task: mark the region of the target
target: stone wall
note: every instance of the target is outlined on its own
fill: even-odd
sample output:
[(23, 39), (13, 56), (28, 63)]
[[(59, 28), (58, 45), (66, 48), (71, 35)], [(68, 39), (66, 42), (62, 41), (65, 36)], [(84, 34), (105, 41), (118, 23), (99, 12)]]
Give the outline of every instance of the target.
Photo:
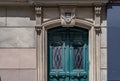
[(35, 14), (34, 7), (21, 7), (16, 6), (12, 7), (0, 7), (0, 75), (1, 81), (36, 81), (36, 39), (35, 24)]

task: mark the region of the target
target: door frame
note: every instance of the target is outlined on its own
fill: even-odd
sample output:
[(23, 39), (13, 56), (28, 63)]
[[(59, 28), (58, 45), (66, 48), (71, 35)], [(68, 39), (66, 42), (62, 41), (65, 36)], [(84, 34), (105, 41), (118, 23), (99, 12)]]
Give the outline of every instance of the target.
[[(88, 54), (89, 60), (89, 81), (96, 81), (97, 78), (100, 78), (96, 76), (100, 75), (100, 57), (98, 57), (100, 53), (101, 52), (97, 50), (100, 50), (100, 42), (97, 41), (100, 40), (100, 35), (99, 35), (95, 32), (95, 28), (93, 24), (94, 23), (87, 20), (79, 19), (75, 19), (75, 26), (87, 29), (89, 30), (89, 41), (88, 39), (89, 47), (88, 52), (89, 56)], [(48, 59), (47, 54), (48, 54), (47, 51), (47, 45), (48, 47), (47, 42), (47, 31), (48, 29), (56, 27), (61, 26), (61, 20), (59, 19), (54, 19), (56, 20), (51, 20), (47, 22), (43, 23), (41, 32), (40, 36), (41, 42), (40, 40), (41, 44), (41, 49), (38, 49), (42, 51), (41, 52), (42, 61), (40, 61), (40, 64), (42, 64), (41, 71), (42, 71), (40, 76), (41, 76), (42, 81), (47, 81), (47, 74), (48, 76), (47, 71), (48, 73), (47, 68), (47, 57)]]
[[(90, 65), (88, 64), (89, 58), (88, 58), (88, 40), (89, 38), (88, 38), (88, 30), (85, 30), (79, 27), (69, 27), (70, 31), (72, 30), (74, 30), (74, 33), (73, 33), (73, 31), (72, 32), (65, 31), (68, 27), (61, 27), (60, 25), (59, 27), (56, 27), (56, 29), (48, 30), (50, 34), (51, 33), (51, 35), (49, 34), (50, 36), (48, 36), (48, 38), (51, 38), (52, 35), (55, 35), (57, 33), (57, 36), (59, 35), (60, 37), (63, 36), (63, 32), (62, 35), (57, 32), (57, 31), (63, 31), (64, 32), (64, 34), (66, 33), (69, 38), (69, 34), (70, 36), (73, 36), (74, 33), (76, 32), (76, 34), (74, 36), (77, 35), (77, 37), (80, 36), (80, 34), (82, 34), (82, 33), (86, 33), (86, 34), (84, 34), (84, 36), (87, 36), (86, 39), (84, 39), (83, 51), (84, 51), (83, 58), (84, 58), (83, 61), (84, 64), (83, 64), (84, 65), (83, 68), (81, 68), (78, 70), (78, 69), (75, 69), (73, 68), (73, 65), (71, 65), (71, 63), (70, 63), (70, 66), (68, 67), (66, 66), (66, 63), (64, 67), (64, 63), (65, 63), (65, 58), (62, 59), (62, 66), (63, 66), (63, 68), (60, 68), (60, 70), (58, 70), (61, 73), (61, 72), (63, 73), (67, 71), (67, 72), (70, 72), (70, 75), (69, 75), (66, 77), (67, 78), (68, 76), (71, 76), (71, 73), (74, 73), (73, 76), (77, 76), (77, 75), (74, 75), (74, 74), (77, 74), (78, 71), (80, 71), (82, 73), (82, 76), (84, 76), (84, 79), (87, 76), (86, 80), (88, 81), (88, 75), (89, 73), (88, 73), (89, 67), (88, 66)], [(50, 63), (52, 62), (52, 56), (50, 55), (49, 54), (51, 54), (51, 51), (50, 50), (51, 48), (50, 47), (52, 47), (51, 43), (53, 44), (56, 40), (53, 39), (53, 40), (47, 40), (48, 43), (48, 50), (47, 50), (48, 51), (48, 58), (47, 59), (49, 59), (49, 61), (48, 61)], [(55, 76), (55, 75), (53, 75), (53, 73), (55, 73), (56, 68), (52, 68), (52, 66), (50, 66), (51, 64), (48, 64), (48, 68), (47, 68), (48, 69), (48, 76), (51, 75), (51, 77), (53, 78), (53, 76)], [(67, 53), (67, 56), (66, 55), (62, 55), (62, 56), (65, 56), (67, 58), (67, 57), (70, 57), (69, 59), (69, 62), (73, 62), (73, 58), (71, 57), (72, 50), (71, 51), (70, 50), (72, 48), (68, 47), (69, 50), (67, 50), (67, 52), (64, 52), (64, 53), (62, 52), (64, 54), (64, 53)], [(71, 46), (73, 42), (74, 42), (74, 44), (77, 44), (76, 42), (78, 42), (78, 38), (77, 41), (72, 41), (67, 39), (65, 40), (64, 38), (66, 37), (63, 37), (64, 40), (60, 39), (60, 41), (65, 43), (64, 45), (62, 44), (63, 46), (66, 46), (65, 44), (68, 44), (68, 41)], [(65, 76), (64, 75), (61, 75), (61, 76), (64, 76), (65, 79)], [(52, 73), (52, 74), (49, 74), (49, 72)], [(65, 74), (69, 74), (69, 73), (65, 73)], [(70, 53), (67, 53), (69, 51)], [(69, 71), (68, 71), (68, 68), (69, 68)], [(49, 76), (48, 79), (50, 79)], [(78, 79), (79, 77), (76, 78)], [(64, 48), (62, 50), (64, 50)], [(84, 55), (86, 55), (85, 57)], [(80, 39), (79, 42), (80, 42)], [(58, 42), (58, 40), (57, 41)], [(53, 42), (53, 41), (55, 41)], [(64, 59), (64, 61), (63, 60)], [(81, 74), (80, 75), (81, 76)], [(62, 77), (61, 78), (62, 79)], [(77, 31), (77, 32), (76, 31)], [(79, 31), (79, 32), (78, 32)], [(47, 34), (48, 35), (48, 34)], [(79, 43), (80, 44), (80, 43)], [(49, 50), (49, 51), (48, 50)], [(86, 51), (85, 51), (86, 50)], [(64, 63), (63, 62), (64, 62)], [(69, 64), (68, 65), (69, 65)], [(67, 68), (67, 69), (66, 68)]]

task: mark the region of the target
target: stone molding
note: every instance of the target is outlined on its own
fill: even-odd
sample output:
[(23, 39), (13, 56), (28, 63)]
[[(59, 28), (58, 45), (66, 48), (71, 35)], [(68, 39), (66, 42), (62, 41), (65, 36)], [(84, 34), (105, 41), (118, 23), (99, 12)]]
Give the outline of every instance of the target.
[(25, 5), (23, 6), (27, 5), (25, 6), (31, 5), (32, 6), (37, 5), (46, 6), (50, 5), (48, 6), (52, 6), (55, 5), (53, 6), (60, 5), (76, 5), (80, 6), (79, 5), (86, 6), (90, 5), (88, 6), (92, 5), (92, 6), (97, 3), (101, 3), (105, 4), (109, 2), (109, 0), (73, 0), (75, 1), (71, 0), (0, 0), (0, 4), (2, 7), (2, 5), (6, 6), (5, 5), (10, 6), (17, 5), (15, 6), (21, 5), (21, 6)]
[(120, 0), (110, 0), (110, 3), (120, 3)]
[[(93, 22), (81, 19), (76, 18), (74, 21), (75, 21), (74, 27), (75, 26), (82, 26), (84, 28), (89, 29), (94, 26), (93, 23)], [(51, 20), (42, 24), (42, 26), (43, 26), (47, 29), (49, 29), (57, 26), (61, 26), (62, 24), (61, 23), (61, 19), (53, 19), (55, 20)]]
[[(70, 11), (72, 15), (72, 17), (67, 22), (66, 18), (64, 18), (65, 11), (68, 9), (68, 7), (60, 7), (61, 11), (60, 15), (60, 19), (48, 20), (50, 21), (44, 22), (42, 24), (42, 19), (40, 15), (39, 16), (37, 12), (36, 15), (36, 22), (40, 21), (38, 22), (40, 23), (36, 23), (36, 30), (41, 31), (39, 35), (37, 35), (37, 42), (38, 40), (37, 45), (38, 45), (37, 48), (37, 65), (38, 63), (37, 70), (38, 68), (37, 73), (37, 81), (47, 81), (47, 30), (58, 26), (72, 26), (70, 27), (76, 26), (84, 28), (89, 30), (89, 81), (100, 81), (100, 36), (99, 34), (101, 33), (96, 32), (97, 30), (98, 32), (101, 27), (101, 21), (100, 23), (101, 19), (101, 8), (103, 7), (99, 6), (95, 6), (94, 9), (94, 13), (95, 21), (93, 22), (83, 19), (79, 19), (75, 17), (75, 7), (71, 7), (70, 9), (71, 9)], [(73, 21), (74, 19), (74, 23), (71, 23), (71, 21)], [(35, 9), (39, 11), (41, 10)], [(106, 75), (105, 77), (107, 77)]]

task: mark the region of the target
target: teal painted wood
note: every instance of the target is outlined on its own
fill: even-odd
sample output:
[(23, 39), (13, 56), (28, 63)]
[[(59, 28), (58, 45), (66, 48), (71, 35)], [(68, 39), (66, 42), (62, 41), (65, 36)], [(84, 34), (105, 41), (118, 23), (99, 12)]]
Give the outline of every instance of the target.
[[(55, 28), (48, 30), (48, 81), (89, 81), (88, 75), (89, 70), (88, 57), (88, 30), (82, 29), (83, 28), (74, 27), (70, 28), (62, 27), (59, 27)], [(83, 63), (78, 64), (78, 63), (75, 58), (76, 58), (77, 58), (80, 63), (79, 59)], [(61, 67), (57, 67), (57, 62), (58, 64)], [(75, 55), (79, 55), (77, 56), (75, 57)], [(57, 61), (60, 60), (61, 58), (61, 61)], [(78, 65), (83, 64), (80, 66)], [(57, 60), (55, 59), (56, 57), (57, 59)], [(82, 56), (82, 61), (81, 59)], [(56, 66), (55, 64), (56, 62)]]

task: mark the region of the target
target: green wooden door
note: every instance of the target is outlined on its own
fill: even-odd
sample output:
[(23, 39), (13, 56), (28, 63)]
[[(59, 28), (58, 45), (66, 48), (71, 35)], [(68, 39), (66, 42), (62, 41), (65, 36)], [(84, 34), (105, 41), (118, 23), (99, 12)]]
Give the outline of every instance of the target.
[(59, 27), (55, 28), (48, 30), (48, 81), (88, 81), (88, 65), (89, 67), (88, 60), (88, 30), (86, 30), (81, 28), (75, 27), (68, 28), (64, 27)]

